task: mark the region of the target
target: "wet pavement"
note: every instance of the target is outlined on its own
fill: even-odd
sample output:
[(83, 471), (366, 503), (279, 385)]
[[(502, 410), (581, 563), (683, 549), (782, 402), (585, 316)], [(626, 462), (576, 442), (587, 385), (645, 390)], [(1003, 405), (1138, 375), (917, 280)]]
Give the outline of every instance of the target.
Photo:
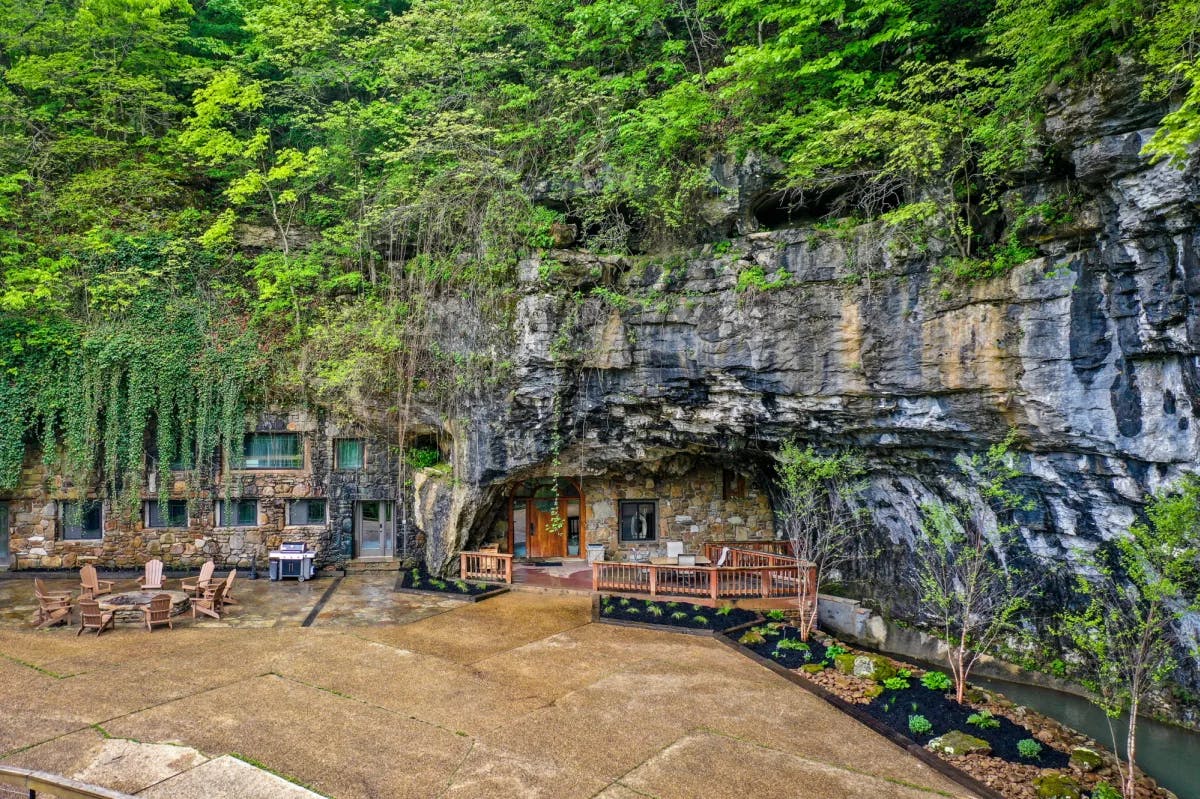
[[(229, 607), (221, 620), (203, 617), (193, 620), (189, 611), (172, 620), (176, 626), (193, 626), (205, 628), (276, 627), (321, 626), (391, 624), (408, 623), (464, 604), (462, 599), (395, 593), (396, 573), (375, 572), (341, 578), (325, 577), (303, 582), (235, 579), (233, 594), (241, 604)], [(29, 629), (37, 608), (32, 579), (11, 573), (0, 579), (0, 628)], [(73, 591), (78, 598), (79, 579), (55, 576), (43, 579), (48, 591)], [(114, 579), (113, 593), (138, 590), (138, 577)], [(164, 589), (178, 590), (179, 579), (166, 579)], [(324, 596), (325, 600), (314, 619), (308, 619)], [(72, 631), (78, 625), (78, 610), (72, 614)], [(141, 620), (131, 617), (128, 626), (133, 627)], [(68, 629), (61, 625), (51, 630), (60, 632)], [(127, 624), (118, 619), (118, 628)], [(101, 579), (113, 578), (102, 574)]]
[[(395, 574), (360, 574), (335, 582), (327, 578), (303, 584), (238, 581), (236, 593), (242, 603), (220, 622), (183, 620), (174, 631), (122, 625), (104, 636), (75, 637), (74, 630), (32, 631), (32, 581), (16, 577), (0, 578), (0, 762), (64, 774), (145, 796), (191, 796), (182, 786), (212, 786), (205, 773), (224, 774), (235, 789), (242, 778), (227, 756), (257, 765), (328, 796), (366, 799), (404, 797), (543, 797), (547, 799), (653, 797), (749, 797), (909, 799), (964, 794), (963, 790), (897, 747), (800, 688), (711, 639), (592, 623), (587, 594), (515, 591), (478, 603), (393, 592)], [(278, 796), (247, 784), (245, 792), (212, 792), (212, 796)], [(76, 588), (74, 580), (53, 580), (47, 588)]]

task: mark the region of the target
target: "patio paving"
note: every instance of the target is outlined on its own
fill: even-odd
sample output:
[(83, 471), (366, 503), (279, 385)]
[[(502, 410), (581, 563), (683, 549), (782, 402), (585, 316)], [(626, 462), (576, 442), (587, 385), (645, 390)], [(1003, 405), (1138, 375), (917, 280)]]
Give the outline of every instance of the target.
[[(710, 639), (590, 623), (590, 597), (563, 593), (512, 592), (481, 603), (393, 593), (394, 575), (365, 574), (344, 578), (330, 593), (330, 578), (303, 584), (238, 581), (241, 605), (220, 622), (181, 621), (177, 630), (148, 633), (130, 623), (100, 637), (75, 637), (73, 629), (30, 630), (32, 581), (11, 576), (0, 581), (0, 762), (52, 771), (148, 797), (283, 796), (293, 789), (268, 772), (333, 797), (605, 797), (740, 797), (901, 798), (970, 795), (929, 767), (789, 682)], [(324, 595), (326, 600), (307, 628), (301, 625)], [(73, 581), (55, 580), (49, 587), (74, 588)]]

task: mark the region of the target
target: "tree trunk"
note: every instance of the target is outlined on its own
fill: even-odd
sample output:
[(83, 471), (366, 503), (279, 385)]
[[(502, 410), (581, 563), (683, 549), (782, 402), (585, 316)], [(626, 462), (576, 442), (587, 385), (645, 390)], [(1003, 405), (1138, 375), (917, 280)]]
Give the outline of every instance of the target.
[(1136, 753), (1136, 739), (1137, 717), (1139, 703), (1136, 697), (1131, 701), (1127, 735), (1127, 751), (1128, 771), (1126, 775), (1122, 793), (1126, 799), (1134, 799), (1136, 787), (1136, 767), (1135, 763)]

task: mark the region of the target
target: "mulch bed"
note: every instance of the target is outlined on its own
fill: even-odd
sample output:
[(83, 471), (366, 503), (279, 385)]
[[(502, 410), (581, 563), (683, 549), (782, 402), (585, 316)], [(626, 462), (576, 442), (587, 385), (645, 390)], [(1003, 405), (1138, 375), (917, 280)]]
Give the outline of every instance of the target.
[[(1086, 796), (1102, 779), (1115, 787), (1119, 782), (1112, 754), (1095, 741), (1047, 717), (1013, 703), (998, 694), (971, 688), (964, 704), (959, 704), (952, 693), (927, 688), (919, 681), (924, 672), (918, 667), (887, 657), (892, 666), (909, 671), (908, 686), (888, 689), (869, 679), (841, 673), (834, 668), (834, 654), (874, 655), (821, 636), (811, 636), (806, 648), (784, 642), (800, 640), (795, 628), (779, 623), (768, 623), (733, 633), (727, 640), (740, 640), (741, 646), (790, 670), (841, 700), (848, 713), (865, 715), (905, 739), (923, 746), (935, 737), (956, 730), (987, 741), (992, 748), (991, 755), (952, 756), (940, 753), (936, 755), (986, 786), (1011, 799), (1035, 799), (1034, 778), (1043, 775), (1063, 772), (1079, 782)], [(1096, 772), (1086, 773), (1069, 766), (1069, 753), (1075, 746), (1085, 746), (1101, 754), (1105, 762)], [(1146, 777), (1138, 785), (1138, 799), (1165, 799), (1169, 794)], [(1037, 740), (1043, 747), (1036, 761), (1021, 757), (1016, 742), (1025, 739)], [(999, 725), (984, 729), (967, 721), (968, 716), (986, 709)], [(927, 734), (916, 734), (909, 729), (909, 717), (918, 714), (925, 717), (933, 727)], [(817, 672), (811, 664), (823, 664), (826, 668)]]
[(620, 621), (691, 630), (722, 632), (754, 622), (760, 619), (756, 612), (731, 607), (718, 609), (684, 602), (647, 600), (604, 595), (600, 597), (599, 616), (601, 620)]
[(477, 581), (467, 581), (434, 577), (422, 568), (411, 568), (400, 573), (394, 590), (404, 592), (450, 596), (477, 601), (508, 592), (508, 587)]

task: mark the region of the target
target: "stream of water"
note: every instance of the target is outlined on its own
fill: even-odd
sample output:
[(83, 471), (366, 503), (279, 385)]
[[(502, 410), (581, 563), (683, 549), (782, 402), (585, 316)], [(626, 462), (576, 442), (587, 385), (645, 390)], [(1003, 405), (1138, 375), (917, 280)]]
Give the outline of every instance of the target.
[[(1200, 733), (1142, 718), (1138, 730), (1138, 765), (1163, 786), (1176, 793), (1179, 799), (1200, 799)], [(1014, 702), (1031, 708), (1087, 735), (1110, 748), (1114, 746), (1108, 720), (1102, 711), (1084, 698), (1036, 686), (971, 676), (971, 682), (1001, 693)], [(1125, 720), (1114, 720), (1122, 745)], [(1123, 745), (1118, 748), (1124, 754)]]

